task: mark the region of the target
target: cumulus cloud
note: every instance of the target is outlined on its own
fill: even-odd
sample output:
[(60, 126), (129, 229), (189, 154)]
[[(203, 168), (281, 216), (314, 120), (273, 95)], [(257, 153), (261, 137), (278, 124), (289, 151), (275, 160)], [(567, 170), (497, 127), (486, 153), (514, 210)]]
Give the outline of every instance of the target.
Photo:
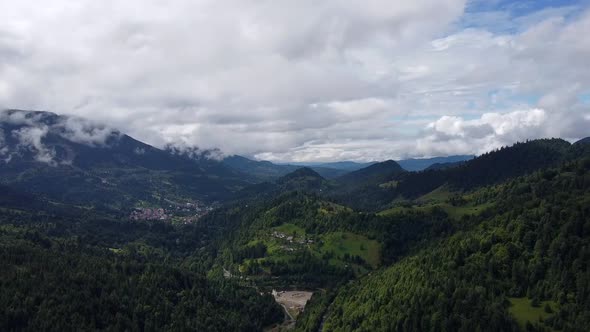
[[(108, 124), (160, 148), (172, 143), (278, 160), (385, 159), (451, 152), (442, 144), (418, 150), (416, 141), (428, 141), (436, 128), (423, 129), (430, 123), (442, 121), (437, 125), (460, 126), (436, 132), (439, 138), (454, 137), (453, 129), (480, 140), (496, 135), (505, 139), (544, 134), (576, 138), (585, 130), (578, 120), (588, 116), (588, 104), (580, 103), (579, 95), (590, 93), (590, 72), (586, 69), (590, 51), (590, 43), (581, 37), (590, 33), (590, 12), (584, 4), (541, 10), (518, 16), (502, 8), (481, 8), (484, 2), (460, 0), (423, 0), (393, 3), (385, 0), (355, 1), (350, 0), (301, 1), (185, 0), (75, 1), (57, 0), (43, 5), (31, 0), (0, 3), (0, 107), (43, 109), (84, 117)], [(512, 121), (505, 118), (483, 120), (478, 124), (457, 124), (456, 119), (480, 119), (485, 114), (505, 114), (534, 109), (541, 109), (554, 128), (537, 132), (538, 126), (500, 126), (495, 121)], [(107, 130), (90, 131), (83, 123), (69, 124), (68, 138), (85, 144), (98, 145), (109, 134)], [(473, 153), (481, 150), (468, 143), (459, 150)]]
[(482, 115), (480, 119), (470, 120), (465, 120), (459, 117), (444, 116), (427, 126), (440, 136), (441, 140), (447, 138), (481, 138), (491, 136), (495, 136), (502, 137), (508, 135), (534, 135), (537, 133), (531, 132), (531, 129), (538, 128), (543, 124), (547, 118), (545, 111), (540, 109), (534, 109), (523, 111), (516, 111), (504, 114), (494, 113), (486, 113)]
[[(433, 155), (438, 153), (449, 154), (460, 154), (475, 153), (480, 154), (504, 146), (510, 145), (515, 142), (542, 137), (553, 137), (552, 133), (555, 131), (555, 124), (551, 115), (543, 109), (531, 109), (527, 110), (520, 110), (507, 113), (485, 113), (480, 118), (468, 120), (457, 116), (444, 116), (428, 125), (426, 130), (427, 136), (417, 141), (417, 149), (427, 155)], [(585, 129), (590, 128), (590, 121), (580, 117), (581, 124)], [(577, 135), (583, 135), (582, 131)]]

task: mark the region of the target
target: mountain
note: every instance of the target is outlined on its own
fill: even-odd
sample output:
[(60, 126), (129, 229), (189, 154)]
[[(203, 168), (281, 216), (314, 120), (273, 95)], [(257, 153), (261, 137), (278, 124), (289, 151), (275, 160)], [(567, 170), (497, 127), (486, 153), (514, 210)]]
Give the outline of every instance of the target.
[(84, 120), (42, 112), (7, 111), (0, 114), (0, 304), (0, 331), (75, 330), (116, 330), (279, 331), (288, 328), (296, 331), (586, 331), (590, 323), (590, 151), (585, 141), (573, 144), (560, 139), (542, 139), (513, 144), (465, 161), (438, 163), (426, 170), (407, 172), (395, 160), (376, 163), (329, 180), (314, 167), (284, 166), (235, 156), (222, 161), (219, 151), (170, 146), (159, 150), (119, 132)]
[[(259, 181), (271, 181), (294, 171), (305, 166), (298, 164), (275, 164), (269, 161), (260, 161), (252, 160), (242, 156), (236, 155), (225, 157), (222, 161), (223, 164), (231, 168), (251, 176)], [(317, 166), (311, 166), (309, 167), (324, 177), (328, 179), (334, 178), (342, 175), (348, 172), (347, 170), (334, 167), (329, 167), (319, 163)]]
[(404, 172), (401, 166), (396, 162), (392, 160), (376, 163), (364, 168), (349, 173), (336, 179), (338, 183), (348, 186), (371, 185), (376, 185), (388, 181), (393, 177)]
[[(341, 288), (336, 295), (325, 294), (326, 299), (318, 298), (313, 307), (306, 308), (307, 316), (301, 319), (306, 325), (301, 331), (322, 325), (324, 331), (395, 331), (586, 331), (590, 320), (590, 298), (587, 293), (590, 273), (586, 267), (590, 260), (587, 255), (590, 238), (590, 228), (587, 228), (590, 209), (583, 202), (588, 202), (590, 164), (587, 160), (566, 163), (561, 167), (543, 171), (460, 197), (463, 201), (447, 208), (458, 216), (452, 223), (455, 230), (447, 237), (427, 242), (416, 250), (388, 267)], [(400, 210), (392, 212), (400, 219), (405, 217), (405, 212)], [(430, 212), (426, 212), (423, 218), (428, 219)], [(429, 211), (424, 205), (421, 211)]]
[(313, 167), (309, 167), (326, 179), (334, 179), (343, 175), (349, 173), (349, 171), (344, 169), (334, 168), (322, 166), (311, 166)]
[(290, 163), (291, 165), (304, 166), (310, 167), (314, 169), (319, 168), (323, 168), (334, 169), (343, 171), (350, 172), (364, 168), (376, 163), (378, 162), (372, 162), (362, 163), (350, 161), (340, 161), (336, 162), (298, 162)]
[(251, 201), (258, 201), (270, 199), (294, 191), (309, 193), (316, 193), (327, 192), (335, 186), (312, 169), (307, 167), (301, 167), (290, 173), (273, 181), (268, 181), (254, 184), (247, 186), (234, 194), (232, 202), (238, 202), (246, 200)]
[(472, 159), (457, 167), (435, 170), (430, 170), (417, 173), (408, 173), (401, 177), (394, 191), (407, 198), (426, 194), (445, 184), (449, 185), (451, 189), (462, 191), (501, 182), (511, 178), (527, 174), (536, 170), (556, 165), (570, 158), (571, 146), (567, 141), (560, 139), (540, 139), (521, 143), (517, 143), (512, 146), (489, 152), (476, 158)]
[(590, 137), (586, 137), (586, 138), (581, 139), (574, 143), (575, 144), (590, 144)]
[(224, 158), (222, 161), (223, 164), (234, 169), (262, 180), (271, 180), (285, 175), (298, 169), (298, 166), (290, 165), (277, 165), (267, 161), (255, 161), (239, 155), (235, 155)]
[(1, 154), (0, 182), (15, 188), (42, 195), (51, 200), (82, 205), (88, 204), (114, 208), (129, 207), (140, 201), (154, 202), (164, 199), (201, 199), (209, 201), (223, 199), (247, 183), (243, 174), (231, 169), (212, 159), (192, 159), (177, 153), (161, 150), (136, 140), (118, 131), (78, 118), (62, 116), (47, 112), (35, 112), (14, 110), (0, 112), (0, 148)]
[(398, 162), (402, 168), (408, 171), (420, 171), (426, 169), (430, 166), (436, 164), (441, 164), (458, 162), (465, 161), (475, 158), (473, 155), (454, 155), (456, 156), (440, 157), (429, 158), (419, 159), (410, 159), (402, 160), (398, 161)]
[(277, 184), (281, 187), (281, 191), (285, 192), (294, 190), (301, 191), (321, 191), (327, 189), (329, 185), (327, 180), (323, 178), (320, 174), (308, 167), (304, 167), (298, 169), (291, 173), (284, 176), (277, 180)]
[(426, 171), (431, 170), (439, 170), (452, 168), (457, 167), (464, 164), (466, 162), (464, 161), (459, 161), (455, 162), (437, 163), (436, 163), (429, 166), (425, 169)]
[(476, 158), (466, 161), (455, 167), (445, 167), (417, 172), (394, 172), (389, 175), (387, 171), (379, 177), (371, 181), (361, 176), (355, 181), (354, 172), (343, 176), (339, 181), (342, 185), (339, 189), (332, 191), (332, 199), (340, 203), (360, 210), (371, 211), (379, 210), (392, 205), (394, 201), (417, 198), (431, 193), (435, 194), (435, 190), (442, 190), (440, 194), (451, 195), (457, 192), (464, 192), (488, 185), (499, 183), (515, 177), (524, 175), (540, 169), (557, 165), (562, 162), (590, 154), (590, 149), (583, 148), (579, 145), (572, 145), (563, 139), (539, 139), (516, 144), (489, 152)]

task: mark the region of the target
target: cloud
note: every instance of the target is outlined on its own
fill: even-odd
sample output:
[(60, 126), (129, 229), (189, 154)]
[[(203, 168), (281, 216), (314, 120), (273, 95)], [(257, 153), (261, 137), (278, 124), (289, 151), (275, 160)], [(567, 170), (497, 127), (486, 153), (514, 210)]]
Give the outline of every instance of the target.
[(0, 130), (0, 156), (4, 156), (8, 154), (9, 150), (8, 146), (6, 145), (5, 138), (5, 134), (3, 129), (1, 127)]
[(47, 147), (42, 143), (42, 139), (46, 136), (49, 131), (48, 126), (38, 126), (36, 127), (24, 127), (17, 130), (12, 133), (13, 136), (18, 139), (19, 143), (17, 149), (28, 150), (32, 152), (36, 161), (49, 164), (55, 167), (56, 163), (55, 158), (56, 154), (55, 149)]
[(500, 136), (526, 134), (531, 134), (530, 129), (539, 127), (544, 124), (547, 118), (546, 111), (539, 109), (534, 109), (523, 111), (516, 111), (504, 114), (494, 113), (484, 113), (480, 119), (470, 120), (465, 120), (459, 117), (444, 116), (427, 126), (435, 132), (441, 140), (447, 138), (481, 138), (491, 136)]
[(58, 161), (53, 143), (47, 143), (46, 139), (49, 134), (61, 137), (71, 142), (91, 146), (107, 146), (110, 139), (116, 139), (120, 138), (120, 133), (112, 128), (88, 120), (70, 116), (59, 116), (53, 113), (4, 110), (0, 112), (0, 124), (8, 124), (11, 131), (11, 135), (18, 140), (18, 144), (12, 149), (6, 142), (3, 130), (0, 129), (0, 155), (9, 156), (4, 160), (9, 162), (14, 154), (21, 154), (26, 151), (32, 153), (35, 160), (54, 166), (58, 164), (67, 164), (71, 162), (66, 160)]
[[(433, 133), (423, 128), (447, 115), (449, 126), (457, 122), (452, 119), (480, 119), (485, 113), (510, 114), (519, 110), (541, 109), (554, 128), (537, 132), (537, 127), (505, 127), (504, 139), (543, 134), (575, 138), (584, 131), (579, 120), (589, 115), (588, 104), (579, 103), (579, 95), (590, 93), (590, 71), (586, 70), (590, 43), (582, 37), (590, 33), (590, 11), (582, 4), (528, 11), (494, 6), (488, 2), (459, 0), (423, 0), (407, 2), (334, 0), (316, 1), (185, 0), (75, 1), (58, 0), (41, 5), (31, 0), (0, 3), (0, 107), (43, 109), (88, 118), (160, 147), (173, 143), (279, 160), (385, 159), (449, 152), (451, 148), (416, 148), (416, 143)], [(99, 144), (109, 135), (108, 130), (88, 131), (88, 125), (68, 124), (68, 138), (87, 144)], [(461, 124), (464, 136), (485, 139), (498, 129), (490, 119), (478, 125)], [(474, 153), (481, 149), (467, 143), (459, 150)], [(441, 139), (453, 133), (439, 132)]]
[(73, 142), (91, 146), (104, 146), (109, 138), (118, 137), (119, 133), (113, 129), (103, 125), (77, 117), (65, 117), (56, 125), (54, 127), (59, 134), (59, 135), (68, 140)]
[(218, 149), (201, 149), (197, 147), (184, 145), (181, 143), (177, 143), (173, 144), (170, 144), (165, 147), (165, 150), (175, 155), (179, 155), (187, 157), (193, 159), (198, 160), (207, 159), (220, 161), (227, 156), (223, 152)]
[[(486, 113), (477, 119), (467, 120), (458, 116), (450, 117), (445, 115), (427, 126), (427, 136), (417, 141), (417, 150), (427, 155), (448, 154), (463, 154), (474, 153), (479, 154), (520, 141), (542, 137), (554, 137), (555, 127), (554, 117), (544, 110), (540, 109), (531, 109), (527, 110), (520, 110), (507, 113)], [(577, 121), (585, 128), (590, 128), (590, 120), (578, 117)], [(576, 136), (580, 137), (585, 134), (580, 131)]]

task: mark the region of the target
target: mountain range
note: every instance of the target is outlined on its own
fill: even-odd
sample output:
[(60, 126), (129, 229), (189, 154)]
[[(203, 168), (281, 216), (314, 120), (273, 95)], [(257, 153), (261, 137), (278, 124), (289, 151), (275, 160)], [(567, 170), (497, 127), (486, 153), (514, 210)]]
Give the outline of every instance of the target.
[(590, 317), (590, 137), (573, 143), (557, 138), (528, 140), (479, 155), (364, 163), (348, 162), (301, 164), (277, 164), (238, 156), (224, 156), (218, 151), (169, 145), (161, 149), (141, 142), (121, 132), (87, 120), (48, 113), (11, 110), (0, 112), (0, 301), (0, 331), (43, 330), (370, 331), (586, 331)]
[[(80, 118), (61, 116), (48, 112), (8, 110), (0, 113), (0, 157), (4, 161), (0, 174), (0, 181), (13, 187), (39, 194), (50, 200), (75, 204), (83, 204), (95, 200), (93, 204), (117, 209), (126, 206), (132, 206), (134, 201), (156, 202), (163, 196), (175, 200), (191, 197), (207, 201), (226, 200), (236, 192), (251, 184), (275, 180), (302, 167), (301, 165), (280, 165), (265, 161), (256, 161), (237, 155), (214, 159), (210, 150), (189, 149), (170, 146), (159, 149), (139, 141), (114, 129)], [(376, 163), (337, 162), (309, 166), (324, 178), (334, 180), (350, 172), (359, 170)], [(451, 157), (441, 159), (423, 160), (422, 165), (441, 160), (454, 160), (462, 157)]]

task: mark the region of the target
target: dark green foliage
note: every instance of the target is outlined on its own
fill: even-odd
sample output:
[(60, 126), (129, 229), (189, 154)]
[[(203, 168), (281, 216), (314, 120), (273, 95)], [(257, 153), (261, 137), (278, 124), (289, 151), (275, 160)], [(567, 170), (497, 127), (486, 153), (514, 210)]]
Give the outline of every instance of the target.
[(282, 191), (318, 191), (328, 187), (327, 181), (316, 172), (310, 168), (304, 167), (292, 172), (277, 180), (277, 184), (280, 186)]
[[(34, 161), (34, 150), (23, 150), (0, 170), (0, 330), (120, 330), (139, 331), (174, 330), (222, 331), (256, 331), (281, 321), (284, 314), (271, 296), (259, 294), (270, 289), (307, 289), (316, 292), (295, 326), (295, 331), (546, 331), (550, 330), (583, 331), (590, 323), (590, 173), (589, 146), (582, 141), (573, 145), (561, 140), (535, 140), (494, 151), (452, 168), (444, 166), (418, 173), (404, 172), (396, 162), (378, 163), (330, 182), (310, 168), (299, 168), (272, 183), (262, 183), (239, 190), (249, 181), (260, 180), (244, 176), (197, 151), (159, 150), (114, 132), (103, 147), (68, 142), (60, 133), (49, 132), (43, 143), (55, 150), (56, 163), (49, 165)], [(235, 199), (190, 225), (173, 225), (158, 221), (126, 222), (124, 210), (142, 202), (159, 203), (179, 197), (194, 197), (205, 200)], [(28, 114), (49, 127), (62, 119), (48, 113)], [(3, 132), (19, 130), (4, 122)], [(13, 135), (5, 139), (10, 146), (17, 144)], [(247, 167), (266, 167), (271, 165), (256, 162)]]
[(348, 190), (353, 187), (372, 185), (378, 185), (404, 172), (401, 166), (393, 160), (386, 161), (374, 164), (362, 169), (349, 173), (335, 180)]
[(282, 319), (283, 314), (270, 295), (261, 296), (254, 289), (241, 287), (230, 281), (206, 278), (205, 273), (211, 268), (213, 251), (208, 249), (207, 229), (187, 226), (183, 229), (160, 223), (142, 224), (115, 222), (106, 220), (84, 221), (47, 216), (43, 218), (34, 214), (5, 212), (0, 215), (0, 305), (0, 331), (19, 330), (135, 330), (140, 331), (183, 330), (232, 331), (257, 331)]
[(433, 165), (440, 165), (461, 163), (468, 160), (472, 159), (476, 156), (470, 155), (454, 155), (456, 156), (440, 157), (417, 159), (411, 159), (401, 160), (397, 162), (404, 170), (411, 171), (421, 171), (430, 168), (437, 168)]
[(590, 155), (590, 148), (585, 144), (579, 144), (571, 145), (566, 141), (559, 139), (540, 139), (517, 144), (484, 154), (476, 158), (466, 161), (456, 167), (446, 167), (418, 172), (406, 172), (393, 174), (388, 177), (381, 177), (379, 183), (366, 184), (359, 186), (352, 186), (349, 191), (343, 190), (330, 192), (330, 196), (336, 201), (358, 209), (373, 211), (385, 209), (395, 198), (415, 199), (445, 185), (456, 191), (467, 191), (495, 184), (545, 168), (559, 165), (560, 163), (586, 155)]
[(324, 291), (315, 293), (307, 304), (304, 313), (298, 317), (294, 332), (313, 332), (320, 331), (320, 329), (328, 312), (329, 307), (336, 295), (335, 289)]
[(433, 243), (417, 253), (406, 258), (384, 271), (356, 282), (350, 287), (344, 287), (333, 304), (325, 326), (325, 330), (337, 330), (474, 331), (503, 331), (519, 329), (508, 312), (508, 297), (528, 297), (536, 301), (551, 299), (560, 302), (559, 310), (543, 323), (531, 322), (529, 329), (551, 328), (572, 331), (584, 331), (590, 324), (590, 207), (587, 194), (590, 190), (590, 160), (568, 163), (558, 170), (546, 170), (508, 183), (494, 190), (492, 195), (497, 205), (484, 215), (464, 219), (460, 230), (448, 239)]
[(536, 140), (523, 143), (518, 143), (510, 147), (506, 147), (485, 154), (466, 162), (461, 166), (448, 169), (427, 171), (418, 173), (409, 173), (401, 179), (396, 191), (405, 197), (414, 198), (427, 193), (446, 183), (455, 189), (467, 190), (501, 182), (511, 178), (519, 176), (544, 168), (556, 165), (567, 159), (570, 144), (564, 140), (556, 139), (548, 139), (544, 140)]

